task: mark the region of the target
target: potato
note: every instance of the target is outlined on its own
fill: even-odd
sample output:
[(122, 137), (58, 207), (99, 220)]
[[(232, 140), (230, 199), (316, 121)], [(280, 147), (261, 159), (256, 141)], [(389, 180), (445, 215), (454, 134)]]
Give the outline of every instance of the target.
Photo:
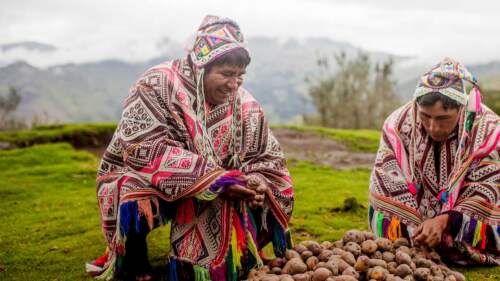
[(279, 275), (281, 274), (282, 268), (278, 267), (274, 267), (271, 269), (271, 273), (274, 274)]
[(398, 265), (396, 262), (389, 262), (388, 264), (387, 262), (387, 267), (388, 271), (392, 274), (395, 274), (396, 270), (396, 269)]
[(457, 281), (465, 281), (466, 279), (464, 275), (459, 272), (455, 271), (451, 271), (451, 275), (454, 276)]
[(339, 263), (333, 262), (335, 261), (328, 261), (327, 263), (326, 261), (325, 268), (326, 268), (332, 272), (332, 275), (338, 275), (339, 273)]
[(314, 241), (311, 241), (313, 242), (308, 245), (307, 246), (308, 250), (309, 250), (315, 255), (317, 255), (323, 250), (319, 243), (318, 243)]
[(401, 251), (408, 254), (409, 256), (410, 252), (410, 248), (409, 248), (406, 246), (400, 246), (397, 250), (397, 251)]
[(303, 273), (307, 271), (307, 266), (302, 260), (300, 257), (295, 257), (297, 258), (293, 258), (286, 263), (282, 271), (282, 273), (289, 274), (294, 274)]
[(342, 239), (344, 243), (353, 242), (355, 242), (359, 244), (363, 242), (365, 240), (365, 236), (364, 233), (358, 230), (348, 230), (344, 235)]
[(293, 247), (293, 248), (296, 252), (300, 254), (305, 251), (308, 250), (307, 247), (301, 244), (298, 244)]
[(415, 280), (420, 281), (427, 281), (428, 277), (429, 278), (431, 273), (429, 268), (418, 268), (414, 271), (413, 275), (415, 279)]
[(356, 261), (355, 257), (354, 256), (351, 252), (345, 252), (341, 254), (342, 259), (348, 263), (349, 265), (354, 266), (354, 265)]
[(396, 248), (400, 248), (398, 247), (404, 246), (409, 247), (410, 245), (409, 241), (405, 238), (401, 237), (401, 238), (396, 239), (393, 244), (393, 246)]
[(362, 242), (361, 247), (362, 252), (368, 254), (372, 254), (376, 251), (378, 247), (376, 243), (372, 240), (366, 240)]
[(333, 246), (335, 247), (333, 248), (343, 248), (344, 244), (345, 243), (341, 240), (337, 240), (338, 241), (335, 241)]
[(333, 251), (329, 250), (324, 250), (318, 255), (318, 259), (321, 261), (325, 261), (329, 260), (330, 257), (333, 256)]
[(293, 277), (291, 275), (287, 274), (282, 274), (284, 275), (280, 275), (279, 278), (280, 278), (279, 281), (294, 281)]
[(385, 269), (381, 267), (377, 266), (373, 268), (373, 269), (370, 273), (369, 278), (372, 279), (379, 281), (383, 280), (382, 281), (386, 279), (388, 273), (387, 273), (386, 269)]
[(325, 267), (326, 266), (326, 262), (318, 262), (314, 268), (312, 269), (314, 270), (320, 267)]
[(359, 256), (361, 253), (361, 248), (359, 244), (355, 242), (349, 242), (344, 246), (344, 250), (350, 252), (355, 256)]
[(339, 248), (336, 248), (332, 249), (333, 256), (334, 255), (340, 255), (345, 252), (343, 249)]
[[(341, 258), (333, 257), (335, 258), (331, 258), (326, 264), (328, 265), (327, 268), (328, 268), (332, 271), (333, 275), (337, 275), (347, 268), (347, 267), (351, 266), (348, 263)], [(336, 272), (335, 270), (336, 268)]]
[(341, 276), (337, 276), (332, 279), (335, 281), (356, 281), (358, 280), (354, 277), (349, 275), (339, 275)]
[(454, 275), (450, 275), (446, 276), (444, 280), (447, 281), (457, 281)]
[(303, 273), (299, 274), (295, 274), (293, 275), (293, 279), (296, 281), (310, 281), (311, 279), (309, 275), (308, 274), (304, 274)]
[(401, 251), (397, 251), (395, 256), (397, 264), (406, 264), (411, 265), (412, 261), (410, 256), (406, 253)]
[(415, 281), (415, 277), (414, 279), (413, 275), (408, 275), (404, 278), (403, 279), (403, 280), (408, 281)]
[(342, 275), (349, 275), (355, 277), (357, 279), (359, 278), (359, 274), (353, 267), (349, 267), (345, 269), (342, 273)]
[(300, 255), (303, 260), (308, 260), (306, 259), (310, 257), (313, 256), (313, 252), (308, 250), (304, 251), (300, 254)]
[(429, 260), (422, 257), (418, 257), (417, 259), (416, 257), (415, 263), (417, 267), (426, 268), (431, 268), (431, 267), (433, 263)]
[(442, 262), (441, 261), (441, 258), (439, 254), (437, 252), (433, 251), (429, 253), (430, 259), (435, 262), (438, 263)]
[(384, 260), (378, 259), (370, 259), (369, 262), (369, 266), (372, 267), (379, 266), (385, 268), (387, 268), (387, 264)]
[(377, 259), (383, 259), (383, 255), (382, 252), (377, 250), (377, 251), (374, 252), (371, 257)]
[(367, 272), (370, 266), (369, 265), (370, 258), (366, 256), (359, 256), (354, 266), (355, 269), (360, 272)]
[(309, 257), (306, 261), (306, 264), (308, 268), (308, 270), (313, 270), (316, 266), (318, 264), (319, 260), (317, 257), (313, 256)]
[(395, 257), (394, 253), (387, 251), (382, 253), (382, 259), (387, 262), (390, 262), (395, 261)]
[(324, 241), (319, 245), (324, 249), (331, 250), (334, 246), (332, 242), (328, 241)]
[(332, 276), (332, 272), (329, 270), (325, 268), (319, 268), (315, 270), (312, 276), (312, 281), (325, 281), (328, 277)]
[(285, 252), (285, 256), (287, 260), (290, 260), (294, 258), (300, 258), (300, 254), (297, 252), (293, 250), (286, 250)]
[(259, 278), (259, 280), (264, 281), (280, 281), (280, 280), (279, 276), (272, 274), (265, 274), (265, 275)]
[(270, 268), (278, 267), (282, 267), (285, 263), (286, 261), (282, 258), (279, 257), (274, 259), (268, 264)]
[(384, 238), (377, 238), (375, 241), (377, 244), (379, 250), (384, 251), (391, 251), (393, 248), (393, 244), (391, 240)]
[(408, 264), (400, 264), (396, 269), (395, 275), (403, 278), (407, 276), (408, 275), (412, 274), (413, 272)]

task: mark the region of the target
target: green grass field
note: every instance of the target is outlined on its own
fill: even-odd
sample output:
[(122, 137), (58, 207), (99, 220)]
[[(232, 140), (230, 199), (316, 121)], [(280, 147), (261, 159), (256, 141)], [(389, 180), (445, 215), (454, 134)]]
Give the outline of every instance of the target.
[[(75, 150), (68, 144), (61, 143), (42, 145), (26, 148), (0, 152), (0, 194), (1, 200), (0, 215), (2, 224), (0, 229), (0, 280), (92, 280), (84, 274), (84, 262), (95, 258), (101, 254), (105, 246), (103, 237), (101, 233), (94, 184), (98, 159), (88, 152)], [(305, 239), (332, 240), (340, 238), (343, 232), (351, 228), (366, 229), (366, 214), (367, 190), (369, 170), (359, 170), (337, 171), (327, 167), (321, 167), (307, 162), (291, 160), (289, 164), (295, 183), (296, 205), (292, 221), (295, 242)], [(168, 249), (168, 225), (152, 232), (149, 238), (150, 258), (155, 268), (164, 268)], [(470, 280), (493, 280), (500, 275), (500, 268), (483, 268), (465, 269), (458, 269), (466, 274)], [(344, 198), (355, 197), (361, 204), (360, 208), (345, 212), (339, 210), (343, 205)]]

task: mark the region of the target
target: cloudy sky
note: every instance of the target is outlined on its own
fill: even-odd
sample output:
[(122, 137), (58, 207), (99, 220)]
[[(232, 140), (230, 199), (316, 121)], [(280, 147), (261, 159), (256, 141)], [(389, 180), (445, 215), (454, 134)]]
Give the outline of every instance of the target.
[(56, 45), (60, 50), (52, 55), (36, 55), (20, 52), (0, 53), (0, 62), (22, 56), (27, 57), (41, 65), (69, 62), (93, 61), (106, 58), (116, 58), (132, 61), (153, 57), (159, 53), (157, 42), (166, 37), (182, 42), (196, 29), (205, 14), (215, 14), (231, 17), (239, 23), (246, 36), (268, 36), (286, 38), (328, 37), (333, 40), (344, 41), (368, 50), (389, 52), (400, 55), (408, 55), (435, 61), (445, 56), (450, 56), (469, 64), (500, 59), (500, 1), (484, 0), (467, 1), (455, 0), (430, 0), (412, 1), (390, 0), (254, 0), (250, 1), (208, 0), (79, 0), (0, 0), (0, 44), (22, 41), (36, 41)]

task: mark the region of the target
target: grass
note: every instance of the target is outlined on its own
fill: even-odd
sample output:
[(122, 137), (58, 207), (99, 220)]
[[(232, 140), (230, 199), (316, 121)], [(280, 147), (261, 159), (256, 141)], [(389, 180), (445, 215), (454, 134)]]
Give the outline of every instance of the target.
[(116, 127), (116, 124), (110, 123), (96, 123), (88, 124), (83, 123), (79, 124), (54, 125), (44, 126), (37, 126), (30, 130), (12, 131), (0, 132), (0, 142), (5, 142), (10, 144), (15, 147), (26, 147), (38, 144), (60, 142), (68, 142), (78, 147), (87, 146), (103, 146), (108, 143)]
[(373, 130), (358, 130), (340, 129), (320, 127), (310, 126), (305, 126), (282, 125), (274, 127), (286, 128), (294, 130), (301, 132), (310, 132), (318, 134), (330, 138), (347, 146), (350, 150), (358, 152), (376, 152), (378, 148), (380, 137), (380, 132)]
[[(0, 186), (2, 226), (0, 232), (0, 280), (92, 280), (84, 274), (84, 262), (101, 255), (105, 245), (100, 229), (99, 214), (95, 197), (94, 181), (98, 159), (88, 152), (75, 150), (68, 144), (46, 144), (26, 148), (0, 152)], [(345, 198), (354, 197), (366, 208), (369, 171), (365, 169), (358, 169), (347, 171), (338, 171), (301, 161), (291, 160), (289, 166), (295, 182), (296, 205), (292, 221), (295, 242), (306, 239), (331, 240), (339, 239), (344, 231), (353, 228), (366, 229), (366, 210), (362, 208), (348, 212), (334, 212), (333, 209), (341, 207)], [(168, 227), (163, 227), (152, 232), (148, 239), (153, 267), (164, 267), (168, 250)], [(500, 268), (483, 268), (463, 269), (470, 280), (494, 280), (500, 273)]]

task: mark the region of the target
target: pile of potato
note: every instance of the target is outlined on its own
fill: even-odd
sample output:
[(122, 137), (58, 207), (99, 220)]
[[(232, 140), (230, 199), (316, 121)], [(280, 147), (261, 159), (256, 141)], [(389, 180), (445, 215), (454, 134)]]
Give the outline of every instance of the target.
[(436, 281), (464, 281), (465, 277), (460, 273), (451, 270), (441, 262), (440, 256), (435, 252), (427, 252), (414, 247), (410, 248), (409, 240), (402, 238), (393, 241), (383, 238), (377, 238), (370, 232), (354, 230), (347, 231), (342, 239), (332, 243), (328, 241), (320, 243), (313, 241), (304, 241), (295, 246), (292, 250), (287, 250), (284, 258), (277, 258), (268, 262), (263, 268), (249, 272), (248, 281), (260, 280), (265, 281), (348, 281), (361, 280), (394, 281), (400, 280), (415, 281), (431, 280)]

